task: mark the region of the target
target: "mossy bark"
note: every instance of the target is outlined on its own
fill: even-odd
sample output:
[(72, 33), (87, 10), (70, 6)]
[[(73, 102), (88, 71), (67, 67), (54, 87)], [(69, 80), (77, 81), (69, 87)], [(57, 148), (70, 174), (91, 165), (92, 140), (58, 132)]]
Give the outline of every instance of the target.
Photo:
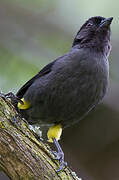
[[(74, 176), (73, 176), (71, 171), (68, 167), (63, 170), (62, 172), (56, 173), (56, 171), (59, 167), (59, 163), (55, 160), (53, 159), (54, 157), (52, 154), (48, 145), (43, 143), (42, 141), (38, 141), (35, 137), (33, 133), (29, 130), (27, 123), (20, 118), (17, 113), (14, 107), (8, 99), (3, 99), (5, 98), (0, 97), (0, 167), (7, 175), (10, 179), (15, 180), (22, 180), (20, 179), (27, 180), (60, 180), (74, 180), (78, 178)], [(17, 124), (13, 123), (14, 119)]]

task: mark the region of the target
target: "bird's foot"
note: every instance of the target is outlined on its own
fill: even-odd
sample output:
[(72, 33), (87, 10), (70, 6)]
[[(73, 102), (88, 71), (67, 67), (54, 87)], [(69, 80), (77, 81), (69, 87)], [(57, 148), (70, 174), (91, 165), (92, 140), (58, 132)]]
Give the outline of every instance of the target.
[(20, 102), (22, 105), (23, 103), (23, 101), (14, 94), (15, 93), (10, 92), (6, 94), (2, 94), (3, 99), (4, 98), (6, 98), (10, 99), (13, 103), (18, 102), (16, 103)]
[(64, 166), (67, 166), (67, 162), (64, 161), (64, 154), (65, 153), (61, 152), (52, 151), (53, 155), (54, 153), (55, 158), (53, 159), (58, 160), (59, 160), (60, 164), (60, 166), (58, 170), (56, 171), (59, 172), (62, 170), (63, 170)]
[[(8, 98), (10, 99), (12, 103), (15, 102), (16, 102), (20, 101), (18, 97), (16, 96), (11, 92), (10, 92), (6, 94), (0, 92), (0, 98), (1, 96), (4, 100)], [(11, 117), (11, 122), (16, 126), (20, 126), (21, 124), (20, 120), (18, 120), (22, 117), (18, 114), (16, 114), (16, 115)]]
[(59, 152), (53, 151), (51, 152), (54, 154), (55, 158), (55, 160), (59, 160), (60, 166), (58, 170), (56, 171), (59, 172), (62, 170), (63, 170), (64, 166), (67, 166), (67, 164), (64, 160), (64, 154), (57, 140), (55, 139), (54, 138), (54, 143), (58, 151)]
[(0, 97), (2, 97), (5, 101), (6, 97), (5, 94), (0, 92)]

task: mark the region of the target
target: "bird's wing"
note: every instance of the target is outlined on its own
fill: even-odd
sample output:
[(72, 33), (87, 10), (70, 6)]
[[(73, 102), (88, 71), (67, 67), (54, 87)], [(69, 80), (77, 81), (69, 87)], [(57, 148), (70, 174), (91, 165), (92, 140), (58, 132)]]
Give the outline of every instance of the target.
[(25, 84), (20, 88), (16, 94), (17, 97), (22, 98), (25, 93), (27, 90), (37, 78), (41, 78), (40, 77), (45, 75), (49, 73), (50, 72), (51, 72), (53, 64), (54, 64), (56, 60), (52, 62), (45, 66), (40, 72), (27, 82), (25, 83), (27, 84)]

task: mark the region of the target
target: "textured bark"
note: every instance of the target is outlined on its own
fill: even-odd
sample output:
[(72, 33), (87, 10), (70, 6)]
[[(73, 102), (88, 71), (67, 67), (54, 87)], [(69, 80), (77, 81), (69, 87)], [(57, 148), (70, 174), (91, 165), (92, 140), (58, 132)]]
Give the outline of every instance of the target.
[[(7, 175), (10, 179), (15, 180), (22, 180), (20, 179), (27, 180), (60, 180), (74, 180), (78, 179), (71, 171), (68, 167), (63, 170), (62, 172), (56, 173), (56, 171), (59, 167), (59, 163), (55, 160), (53, 159), (54, 157), (52, 154), (48, 145), (43, 143), (42, 141), (38, 141), (33, 134), (29, 129), (27, 123), (20, 118), (17, 113), (14, 107), (8, 99), (3, 99), (5, 98), (0, 97), (0, 167)], [(13, 123), (14, 120), (17, 120), (17, 124)]]

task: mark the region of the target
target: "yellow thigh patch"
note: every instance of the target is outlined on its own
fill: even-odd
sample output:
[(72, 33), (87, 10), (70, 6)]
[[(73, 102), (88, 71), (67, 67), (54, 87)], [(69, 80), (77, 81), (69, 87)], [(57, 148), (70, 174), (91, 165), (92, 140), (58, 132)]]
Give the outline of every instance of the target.
[(24, 98), (20, 99), (22, 100), (23, 104), (19, 102), (18, 103), (17, 105), (18, 109), (24, 109), (24, 110), (29, 108), (31, 105), (29, 104), (31, 103), (27, 101), (26, 102)]
[(50, 127), (47, 133), (48, 141), (49, 142), (53, 142), (54, 137), (56, 140), (59, 140), (62, 133), (62, 128), (61, 124), (57, 124), (59, 125), (54, 125)]

